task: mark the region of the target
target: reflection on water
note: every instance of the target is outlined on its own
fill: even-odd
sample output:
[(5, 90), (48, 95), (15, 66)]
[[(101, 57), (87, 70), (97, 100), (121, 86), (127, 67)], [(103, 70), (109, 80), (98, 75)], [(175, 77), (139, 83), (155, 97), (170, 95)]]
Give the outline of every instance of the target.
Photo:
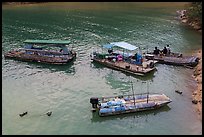
[(113, 115), (102, 117), (99, 116), (97, 110), (96, 112), (92, 112), (91, 111), (92, 115), (91, 121), (94, 122), (102, 122), (110, 120), (119, 120), (127, 118), (141, 119), (145, 119), (149, 116), (154, 116), (160, 113), (165, 112), (167, 112), (172, 109), (167, 105), (163, 106), (163, 107), (153, 110), (142, 111), (134, 113), (130, 113), (118, 115)]

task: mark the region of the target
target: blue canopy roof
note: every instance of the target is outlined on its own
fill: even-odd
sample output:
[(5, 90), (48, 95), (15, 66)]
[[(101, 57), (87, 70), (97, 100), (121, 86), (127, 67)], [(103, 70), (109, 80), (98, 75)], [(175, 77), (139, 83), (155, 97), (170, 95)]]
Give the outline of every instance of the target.
[(133, 51), (134, 50), (138, 48), (139, 47), (137, 47), (126, 42), (115, 42), (108, 44), (102, 46), (105, 48), (119, 47), (125, 49)]
[(110, 44), (106, 44), (102, 46), (104, 47), (102, 48), (108, 48), (106, 49), (111, 48), (115, 45)]

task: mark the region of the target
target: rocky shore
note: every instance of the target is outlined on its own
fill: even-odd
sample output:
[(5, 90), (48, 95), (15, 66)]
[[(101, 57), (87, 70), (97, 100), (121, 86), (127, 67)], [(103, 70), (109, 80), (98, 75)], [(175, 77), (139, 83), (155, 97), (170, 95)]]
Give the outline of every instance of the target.
[(189, 26), (194, 29), (202, 33), (202, 24), (197, 20), (196, 19), (192, 21), (193, 20), (190, 21), (186, 15), (186, 12), (188, 11), (184, 10), (179, 10), (181, 11), (177, 11), (177, 12), (179, 16), (178, 18), (180, 19), (183, 24), (184, 22), (184, 24)]
[(200, 22), (195, 21), (189, 22), (187, 18), (183, 18), (185, 19), (181, 19), (181, 22), (188, 25), (189, 26), (198, 31), (202, 33), (202, 28), (200, 24), (198, 23)]
[[(201, 49), (197, 51), (197, 55), (199, 58), (199, 62), (197, 66), (195, 67), (194, 71), (193, 76), (195, 79), (197, 83), (197, 89), (193, 92), (192, 97), (192, 103), (195, 104), (196, 110), (198, 114), (200, 120), (202, 121), (202, 49)], [(188, 17), (186, 15), (186, 10), (180, 10), (182, 11), (177, 11), (177, 12), (179, 15), (179, 17), (182, 23), (183, 23), (202, 33), (202, 26), (199, 22), (195, 20), (196, 21), (189, 21)]]
[(197, 55), (200, 59), (198, 65), (195, 67), (193, 76), (197, 82), (197, 87), (196, 91), (193, 92), (192, 98), (193, 100), (191, 101), (195, 104), (196, 110), (197, 111), (199, 115), (199, 119), (203, 120), (202, 119), (202, 49), (198, 51)]

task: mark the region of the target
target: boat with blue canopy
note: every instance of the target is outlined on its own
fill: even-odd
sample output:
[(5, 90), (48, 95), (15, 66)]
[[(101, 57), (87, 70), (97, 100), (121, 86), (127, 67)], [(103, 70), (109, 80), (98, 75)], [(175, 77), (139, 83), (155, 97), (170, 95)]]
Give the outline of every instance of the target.
[(4, 55), (5, 58), (11, 58), (24, 61), (37, 62), (51, 64), (66, 64), (71, 61), (76, 57), (76, 52), (73, 50), (68, 48), (67, 45), (71, 44), (69, 40), (25, 40), (24, 43), (24, 48), (16, 49), (13, 50), (8, 52), (5, 54)]
[[(155, 65), (156, 61), (152, 60), (148, 60), (144, 58), (143, 57), (139, 47), (136, 46), (126, 42), (122, 41), (123, 42), (113, 42), (108, 44), (102, 45), (102, 52), (94, 51), (93, 50), (91, 55), (93, 62), (96, 62), (106, 66), (110, 68), (114, 69), (127, 73), (135, 75), (145, 76), (144, 75), (153, 71), (156, 70)], [(104, 53), (104, 49), (106, 49), (106, 53)], [(114, 48), (114, 52), (113, 50)]]

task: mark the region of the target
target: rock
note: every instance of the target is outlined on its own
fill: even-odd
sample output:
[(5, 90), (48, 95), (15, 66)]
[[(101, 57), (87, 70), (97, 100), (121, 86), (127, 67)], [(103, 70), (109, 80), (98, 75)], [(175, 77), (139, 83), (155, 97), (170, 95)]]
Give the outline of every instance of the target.
[(181, 22), (183, 23), (187, 23), (188, 20), (186, 19), (182, 19)]
[(194, 24), (194, 27), (193, 25), (194, 29), (199, 30), (201, 29), (201, 26), (197, 25), (198, 24)]
[(197, 104), (199, 102), (197, 100), (193, 99), (192, 102), (193, 104)]
[(197, 92), (194, 92), (193, 95), (197, 95)]
[(202, 83), (202, 77), (199, 76), (197, 79), (198, 84), (199, 83)]
[(182, 91), (176, 90), (174, 91), (177, 93), (182, 94)]
[(49, 110), (46, 114), (48, 115), (46, 116), (51, 116), (52, 112), (50, 111)]
[(18, 115), (20, 116), (21, 117), (22, 117), (28, 113), (27, 111)]

